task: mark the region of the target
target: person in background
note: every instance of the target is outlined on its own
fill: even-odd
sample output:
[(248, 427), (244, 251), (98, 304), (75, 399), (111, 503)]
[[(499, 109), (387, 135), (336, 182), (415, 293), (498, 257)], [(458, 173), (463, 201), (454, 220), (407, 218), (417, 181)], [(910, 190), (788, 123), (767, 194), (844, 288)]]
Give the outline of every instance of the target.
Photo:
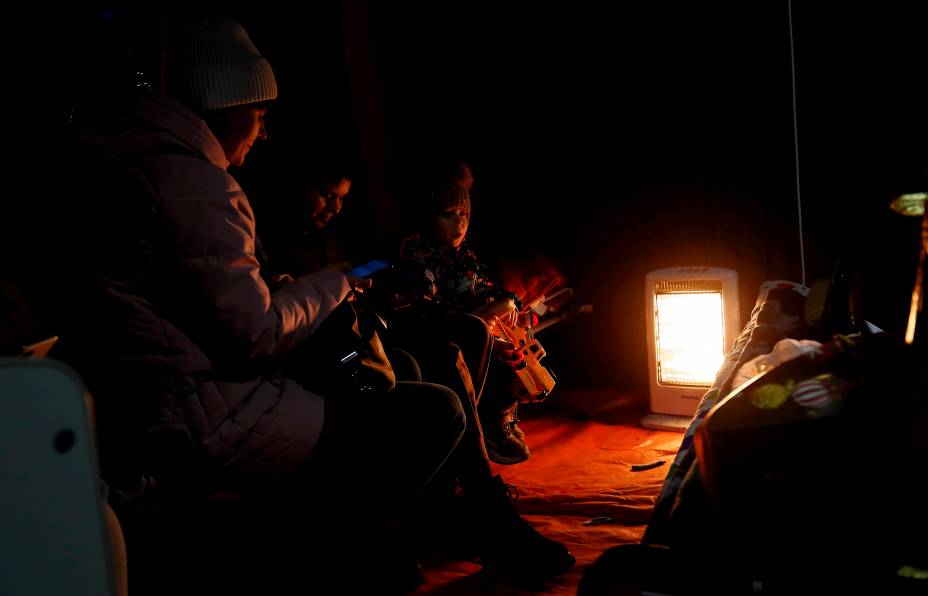
[(350, 269), (345, 260), (344, 240), (333, 233), (331, 224), (341, 212), (352, 188), (355, 170), (347, 158), (329, 157), (325, 158), (306, 158), (304, 164), (289, 166), (274, 180), (281, 180), (280, 188), (293, 189), (291, 197), (268, 197), (267, 204), (259, 206), (263, 219), (261, 232), (267, 259), (267, 270), (272, 276), (285, 275), (296, 277), (317, 271), (328, 266)]

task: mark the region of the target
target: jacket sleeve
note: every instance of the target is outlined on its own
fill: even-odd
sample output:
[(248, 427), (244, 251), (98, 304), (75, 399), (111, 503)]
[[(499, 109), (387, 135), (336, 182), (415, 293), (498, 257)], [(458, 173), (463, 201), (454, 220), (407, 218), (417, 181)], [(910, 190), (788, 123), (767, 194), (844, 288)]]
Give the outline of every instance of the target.
[(254, 216), (249, 202), (233, 178), (217, 167), (199, 180), (199, 192), (176, 198), (166, 212), (176, 219), (168, 226), (176, 235), (172, 240), (181, 263), (181, 276), (199, 304), (198, 310), (217, 336), (213, 345), (224, 352), (255, 357), (280, 355), (313, 332), (348, 294), (350, 286), (344, 274), (331, 270), (325, 270), (298, 278), (272, 294), (262, 277), (255, 251), (256, 238)]

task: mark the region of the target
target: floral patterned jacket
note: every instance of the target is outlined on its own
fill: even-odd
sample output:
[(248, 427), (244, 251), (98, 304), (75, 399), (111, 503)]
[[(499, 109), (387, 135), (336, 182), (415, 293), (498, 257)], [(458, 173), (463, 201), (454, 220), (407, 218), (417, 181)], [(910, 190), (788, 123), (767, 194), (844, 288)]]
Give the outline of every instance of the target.
[(421, 265), (418, 272), (422, 275), (415, 284), (413, 302), (428, 303), (446, 312), (470, 312), (496, 299), (505, 297), (514, 299), (518, 307), (521, 307), (518, 297), (490, 281), (487, 267), (479, 261), (473, 250), (465, 244), (458, 249), (448, 248), (442, 249), (417, 237), (409, 240), (403, 246), (401, 256), (405, 261)]

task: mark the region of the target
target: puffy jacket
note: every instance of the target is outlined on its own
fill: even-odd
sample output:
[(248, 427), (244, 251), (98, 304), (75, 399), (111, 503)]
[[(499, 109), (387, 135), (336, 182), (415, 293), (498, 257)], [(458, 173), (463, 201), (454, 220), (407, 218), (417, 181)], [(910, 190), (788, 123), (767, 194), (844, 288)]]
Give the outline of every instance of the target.
[(118, 118), (79, 136), (81, 197), (78, 243), (69, 257), (79, 266), (68, 291), (69, 321), (62, 338), (62, 351), (84, 377), (95, 398), (103, 469), (114, 477), (153, 476), (157, 479), (202, 481), (212, 486), (252, 486), (286, 477), (310, 457), (323, 425), (324, 399), (278, 373), (282, 357), (314, 331), (351, 289), (344, 274), (328, 270), (304, 276), (272, 293), (260, 274), (253, 211), (246, 196), (231, 174), (222, 148), (204, 121), (172, 99), (143, 94)]

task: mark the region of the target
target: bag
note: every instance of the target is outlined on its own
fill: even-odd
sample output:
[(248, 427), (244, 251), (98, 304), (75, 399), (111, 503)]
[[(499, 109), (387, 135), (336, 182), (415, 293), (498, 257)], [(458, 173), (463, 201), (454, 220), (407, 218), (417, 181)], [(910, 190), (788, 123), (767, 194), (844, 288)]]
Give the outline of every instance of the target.
[(325, 396), (334, 395), (363, 395), (384, 394), (392, 390), (396, 382), (395, 374), (382, 344), (378, 330), (385, 330), (385, 324), (365, 298), (357, 294), (353, 300), (346, 300), (339, 304), (317, 330), (294, 351), (285, 367), (285, 374), (308, 388)]
[(924, 539), (928, 532), (928, 517), (923, 494), (906, 483), (928, 458), (925, 430), (928, 426), (928, 377), (923, 372), (928, 356), (925, 346), (904, 344), (898, 336), (885, 334), (837, 336), (816, 355), (803, 355), (767, 370), (717, 403), (693, 436), (699, 463), (698, 475), (688, 494), (680, 493), (675, 508), (688, 507), (686, 524), (676, 530), (682, 541), (693, 539), (693, 547), (734, 569), (748, 569), (778, 593), (808, 593), (807, 587), (822, 585), (822, 592), (853, 592), (842, 584), (885, 586), (881, 592), (899, 594), (924, 593), (924, 587), (905, 584), (900, 568), (925, 568), (928, 562)]

